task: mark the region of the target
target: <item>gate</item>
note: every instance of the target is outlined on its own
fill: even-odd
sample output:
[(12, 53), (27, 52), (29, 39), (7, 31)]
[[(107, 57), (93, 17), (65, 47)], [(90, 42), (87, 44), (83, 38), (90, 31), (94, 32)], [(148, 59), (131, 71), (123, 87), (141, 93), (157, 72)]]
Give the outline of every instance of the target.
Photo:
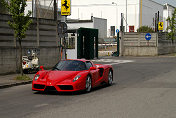
[(98, 58), (98, 29), (83, 28), (79, 28), (78, 31), (78, 35), (77, 50), (77, 58), (79, 59), (83, 58), (88, 59), (94, 59), (95, 57)]

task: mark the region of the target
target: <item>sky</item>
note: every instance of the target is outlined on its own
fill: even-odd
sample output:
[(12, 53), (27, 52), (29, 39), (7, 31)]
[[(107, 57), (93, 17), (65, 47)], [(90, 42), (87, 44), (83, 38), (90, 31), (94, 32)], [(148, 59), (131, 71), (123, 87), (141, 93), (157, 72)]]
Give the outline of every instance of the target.
[(176, 0), (152, 0), (162, 4), (168, 3), (169, 4), (176, 7)]

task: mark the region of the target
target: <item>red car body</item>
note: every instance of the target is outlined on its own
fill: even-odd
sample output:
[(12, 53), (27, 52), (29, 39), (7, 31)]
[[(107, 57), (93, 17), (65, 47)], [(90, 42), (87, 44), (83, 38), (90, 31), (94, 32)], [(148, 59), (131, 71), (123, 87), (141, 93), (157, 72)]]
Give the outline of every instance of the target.
[[(102, 83), (108, 83), (108, 77), (110, 70), (113, 74), (113, 69), (111, 65), (105, 65), (97, 64), (93, 64), (93, 62), (89, 60), (78, 60), (78, 59), (74, 61), (80, 61), (85, 63), (90, 62), (92, 65), (93, 66), (86, 70), (76, 71), (67, 71), (49, 70), (44, 70), (38, 71), (34, 77), (33, 81), (32, 84), (32, 90), (37, 91), (44, 91), (48, 90), (51, 91), (55, 90), (59, 92), (70, 92), (84, 90), (86, 89), (86, 80), (89, 75), (91, 78), (91, 88), (95, 87), (101, 84)], [(74, 80), (75, 76), (76, 77), (79, 76), (79, 79), (75, 81)], [(39, 76), (37, 80), (35, 80), (36, 75), (37, 76)]]

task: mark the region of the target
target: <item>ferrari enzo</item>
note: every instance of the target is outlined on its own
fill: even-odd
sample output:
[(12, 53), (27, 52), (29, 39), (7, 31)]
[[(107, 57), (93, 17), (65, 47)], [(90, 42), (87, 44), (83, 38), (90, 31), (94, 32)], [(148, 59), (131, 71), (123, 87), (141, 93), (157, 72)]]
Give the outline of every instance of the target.
[(93, 88), (102, 84), (103, 83), (105, 83), (109, 85), (112, 85), (113, 81), (113, 69), (111, 65), (107, 65), (95, 64), (91, 61), (89, 60), (84, 60), (79, 59), (75, 60), (62, 60), (57, 63), (53, 68), (52, 70), (44, 70), (42, 65), (40, 68), (41, 70), (37, 72), (35, 76), (34, 77), (32, 84), (32, 90), (37, 91), (51, 91), (66, 92), (70, 92), (84, 90), (87, 92), (90, 92), (92, 88)]

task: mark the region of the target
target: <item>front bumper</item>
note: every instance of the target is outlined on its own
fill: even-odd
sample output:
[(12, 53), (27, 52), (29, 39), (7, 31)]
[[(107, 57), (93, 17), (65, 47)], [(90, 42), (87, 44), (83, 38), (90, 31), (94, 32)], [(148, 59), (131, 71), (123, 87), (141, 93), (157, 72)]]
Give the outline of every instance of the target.
[(50, 83), (45, 84), (47, 83), (45, 83), (34, 81), (32, 83), (32, 90), (35, 91), (51, 91), (66, 92), (71, 92), (83, 90), (85, 89), (85, 84), (83, 83), (86, 83), (81, 81), (79, 82), (65, 82), (53, 85)]

